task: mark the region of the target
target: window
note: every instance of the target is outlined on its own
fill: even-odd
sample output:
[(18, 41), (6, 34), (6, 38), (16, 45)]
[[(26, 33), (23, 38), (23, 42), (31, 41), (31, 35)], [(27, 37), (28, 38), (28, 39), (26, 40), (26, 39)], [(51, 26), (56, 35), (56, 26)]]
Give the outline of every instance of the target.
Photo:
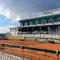
[(52, 18), (51, 17), (48, 21), (48, 23), (51, 23), (56, 21)]
[(39, 24), (39, 23), (38, 19), (36, 22), (35, 20), (35, 24)]
[(25, 22), (25, 26), (29, 25), (28, 24), (28, 22)]
[(59, 17), (55, 20), (58, 22), (60, 22), (60, 17)]
[(33, 25), (33, 21), (30, 21), (29, 25)]
[(43, 19), (42, 18), (41, 23), (47, 23), (47, 20)]
[(23, 26), (23, 23), (20, 23), (20, 26)]

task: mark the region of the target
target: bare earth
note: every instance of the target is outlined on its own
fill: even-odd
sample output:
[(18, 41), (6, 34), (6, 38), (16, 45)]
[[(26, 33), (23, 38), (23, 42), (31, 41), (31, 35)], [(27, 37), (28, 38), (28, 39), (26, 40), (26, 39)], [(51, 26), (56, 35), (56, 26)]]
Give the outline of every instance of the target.
[[(23, 49), (9, 47), (5, 47), (4, 52), (7, 53), (12, 54), (18, 56), (27, 58), (29, 60), (60, 60), (60, 54), (57, 58), (57, 55), (55, 54), (43, 52), (31, 50), (25, 49), (21, 50)], [(41, 42), (31, 41), (26, 41), (12, 40), (0, 40), (0, 44), (4, 43), (5, 44), (12, 44), (21, 45), (33, 47), (40, 48), (42, 48), (54, 50), (60, 50), (60, 44), (56, 43), (47, 43), (43, 42), (45, 43)]]

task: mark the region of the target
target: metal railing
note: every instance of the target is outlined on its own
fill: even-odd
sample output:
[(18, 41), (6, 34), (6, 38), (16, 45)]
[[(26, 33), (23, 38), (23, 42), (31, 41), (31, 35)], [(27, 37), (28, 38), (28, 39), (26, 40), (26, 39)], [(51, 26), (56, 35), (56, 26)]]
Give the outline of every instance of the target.
[[(60, 51), (58, 50), (51, 50), (47, 49), (37, 48), (26, 46), (21, 45), (19, 46), (20, 45), (10, 44), (0, 44), (0, 47), (3, 47), (3, 53), (5, 48), (5, 47), (18, 48), (24, 50), (25, 49), (36, 51), (44, 52), (54, 54), (56, 54), (57, 60), (59, 60), (60, 58), (57, 57), (60, 55)], [(25, 51), (21, 51), (23, 52)], [(24, 55), (24, 54), (23, 53), (23, 55)], [(55, 58), (54, 57), (54, 59), (55, 59)]]
[(52, 50), (39, 48), (35, 48), (26, 46), (21, 45), (19, 46), (20, 45), (10, 44), (0, 44), (0, 46), (4, 46), (3, 47), (5, 46), (18, 48), (25, 49), (27, 49), (39, 51), (51, 53), (55, 53), (56, 55), (56, 51), (59, 55), (60, 53), (60, 51), (56, 50)]

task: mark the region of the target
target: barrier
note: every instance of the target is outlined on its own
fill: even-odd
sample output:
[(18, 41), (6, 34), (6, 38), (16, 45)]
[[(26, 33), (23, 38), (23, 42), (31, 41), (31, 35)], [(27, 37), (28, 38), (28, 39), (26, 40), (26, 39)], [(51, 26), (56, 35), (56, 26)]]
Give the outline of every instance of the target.
[(26, 46), (21, 45), (19, 46), (20, 45), (10, 44), (0, 44), (0, 46), (5, 47), (3, 46), (12, 47), (24, 49), (28, 49), (38, 51), (50, 53), (53, 53), (57, 55), (57, 57), (60, 53), (60, 51), (56, 50), (52, 50), (39, 48), (34, 48)]

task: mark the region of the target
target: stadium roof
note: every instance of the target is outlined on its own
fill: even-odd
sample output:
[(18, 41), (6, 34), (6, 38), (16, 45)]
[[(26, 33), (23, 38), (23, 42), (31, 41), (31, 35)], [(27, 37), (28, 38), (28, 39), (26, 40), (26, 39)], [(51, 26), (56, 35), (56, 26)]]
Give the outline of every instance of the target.
[(56, 8), (58, 9), (54, 9), (46, 11), (41, 12), (36, 14), (37, 15), (32, 16), (28, 16), (28, 18), (21, 19), (24, 20), (29, 20), (30, 19), (43, 17), (47, 16), (60, 14), (60, 8)]

